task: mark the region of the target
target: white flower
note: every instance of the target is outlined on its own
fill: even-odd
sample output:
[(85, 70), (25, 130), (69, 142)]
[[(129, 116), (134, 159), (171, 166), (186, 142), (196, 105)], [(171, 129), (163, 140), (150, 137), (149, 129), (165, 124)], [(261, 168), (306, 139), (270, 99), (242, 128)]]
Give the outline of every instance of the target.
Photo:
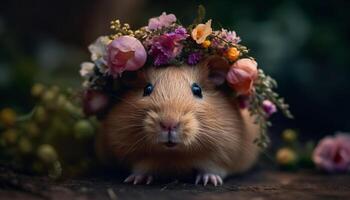
[(106, 48), (107, 46), (111, 41), (108, 36), (101, 36), (92, 44), (90, 44), (88, 48), (91, 53), (91, 59), (92, 61), (96, 61), (97, 59), (102, 58), (106, 55)]
[(111, 41), (108, 36), (102, 36), (98, 38), (97, 39), (93, 44), (89, 45), (89, 47), (88, 48), (91, 53), (91, 60), (94, 62), (101, 73), (106, 73), (107, 67), (107, 63), (104, 58), (107, 53), (106, 48), (107, 46)]
[(81, 65), (80, 74), (82, 77), (87, 78), (91, 77), (94, 73), (94, 65), (95, 67), (94, 63), (88, 62), (83, 62)]
[(107, 63), (103, 57), (100, 58), (94, 61), (97, 67), (102, 74), (105, 74), (107, 71)]

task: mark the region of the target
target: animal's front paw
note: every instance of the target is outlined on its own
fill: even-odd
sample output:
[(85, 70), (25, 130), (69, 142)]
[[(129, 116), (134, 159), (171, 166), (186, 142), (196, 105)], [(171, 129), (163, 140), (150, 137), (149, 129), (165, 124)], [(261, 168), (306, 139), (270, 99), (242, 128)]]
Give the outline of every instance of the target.
[(153, 176), (151, 175), (141, 174), (133, 173), (127, 177), (124, 181), (126, 183), (133, 183), (134, 185), (139, 184), (140, 184), (144, 183), (148, 185), (148, 184), (152, 183), (153, 179)]
[(209, 182), (210, 185), (210, 183), (214, 185), (214, 186), (221, 185), (223, 184), (223, 180), (222, 180), (221, 176), (217, 175), (218, 174), (208, 173), (201, 173), (203, 174), (198, 174), (196, 178), (195, 183), (196, 185), (200, 183), (201, 181), (205, 187)]

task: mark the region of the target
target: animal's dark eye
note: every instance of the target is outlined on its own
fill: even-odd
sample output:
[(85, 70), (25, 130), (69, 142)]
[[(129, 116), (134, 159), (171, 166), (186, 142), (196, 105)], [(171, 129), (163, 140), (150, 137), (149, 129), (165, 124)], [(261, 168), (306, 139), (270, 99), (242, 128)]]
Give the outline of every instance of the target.
[(191, 87), (193, 95), (198, 96), (196, 97), (202, 98), (203, 97), (202, 94), (202, 90), (200, 86), (196, 83), (193, 83)]
[(152, 93), (154, 86), (150, 83), (149, 83), (145, 86), (143, 96), (148, 96)]

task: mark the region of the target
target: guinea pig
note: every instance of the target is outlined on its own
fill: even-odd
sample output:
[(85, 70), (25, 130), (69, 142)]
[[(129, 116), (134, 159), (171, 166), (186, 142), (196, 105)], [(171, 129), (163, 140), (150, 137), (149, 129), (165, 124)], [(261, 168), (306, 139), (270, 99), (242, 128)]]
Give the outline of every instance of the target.
[(103, 121), (101, 130), (98, 136), (97, 143), (99, 157), (105, 159), (109, 153), (112, 159), (116, 159), (130, 168), (132, 174), (124, 180), (126, 182), (136, 184), (144, 183), (149, 185), (153, 180), (154, 176), (160, 174), (187, 174), (194, 171), (198, 172), (195, 183), (222, 185), (225, 176), (244, 172), (253, 166), (257, 159), (259, 150), (257, 146), (253, 141), (257, 137), (259, 130), (249, 113), (246, 109), (240, 109), (237, 100), (228, 94), (225, 90), (218, 87), (223, 81), (218, 81), (213, 75), (221, 74), (210, 68), (209, 62), (204, 62), (196, 66), (181, 65), (183, 66), (149, 67), (143, 71), (143, 77), (138, 79), (138, 83), (118, 97), (118, 101), (110, 110)]

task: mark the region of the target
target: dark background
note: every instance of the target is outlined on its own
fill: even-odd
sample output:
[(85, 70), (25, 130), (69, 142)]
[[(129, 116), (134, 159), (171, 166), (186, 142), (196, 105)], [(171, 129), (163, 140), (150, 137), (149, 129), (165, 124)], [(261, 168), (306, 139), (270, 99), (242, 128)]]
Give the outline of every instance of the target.
[(283, 128), (294, 128), (300, 131), (302, 139), (317, 139), (324, 135), (340, 131), (350, 131), (349, 105), (350, 91), (349, 77), (350, 67), (348, 63), (350, 39), (350, 5), (349, 1), (306, 0), (291, 0), (285, 1), (273, 0), (257, 1), (235, 0), (196, 1), (182, 0), (171, 1), (131, 0), (57, 0), (53, 1), (25, 0), (0, 1), (0, 108), (10, 106), (21, 112), (29, 111), (34, 104), (30, 96), (30, 88), (33, 82), (79, 87), (81, 80), (78, 73), (80, 62), (90, 59), (87, 46), (100, 35), (109, 34), (109, 21), (118, 18), (136, 28), (147, 24), (148, 18), (160, 15), (162, 11), (173, 13), (185, 24), (191, 22), (195, 15), (198, 4), (203, 4), (207, 9), (207, 18), (213, 19), (215, 28), (222, 26), (236, 31), (243, 41), (251, 50), (251, 54), (257, 59), (259, 66), (279, 81), (278, 91), (291, 106), (292, 112), (295, 116), (295, 120), (286, 120), (279, 114), (273, 117), (274, 126), (271, 131), (277, 136)]

